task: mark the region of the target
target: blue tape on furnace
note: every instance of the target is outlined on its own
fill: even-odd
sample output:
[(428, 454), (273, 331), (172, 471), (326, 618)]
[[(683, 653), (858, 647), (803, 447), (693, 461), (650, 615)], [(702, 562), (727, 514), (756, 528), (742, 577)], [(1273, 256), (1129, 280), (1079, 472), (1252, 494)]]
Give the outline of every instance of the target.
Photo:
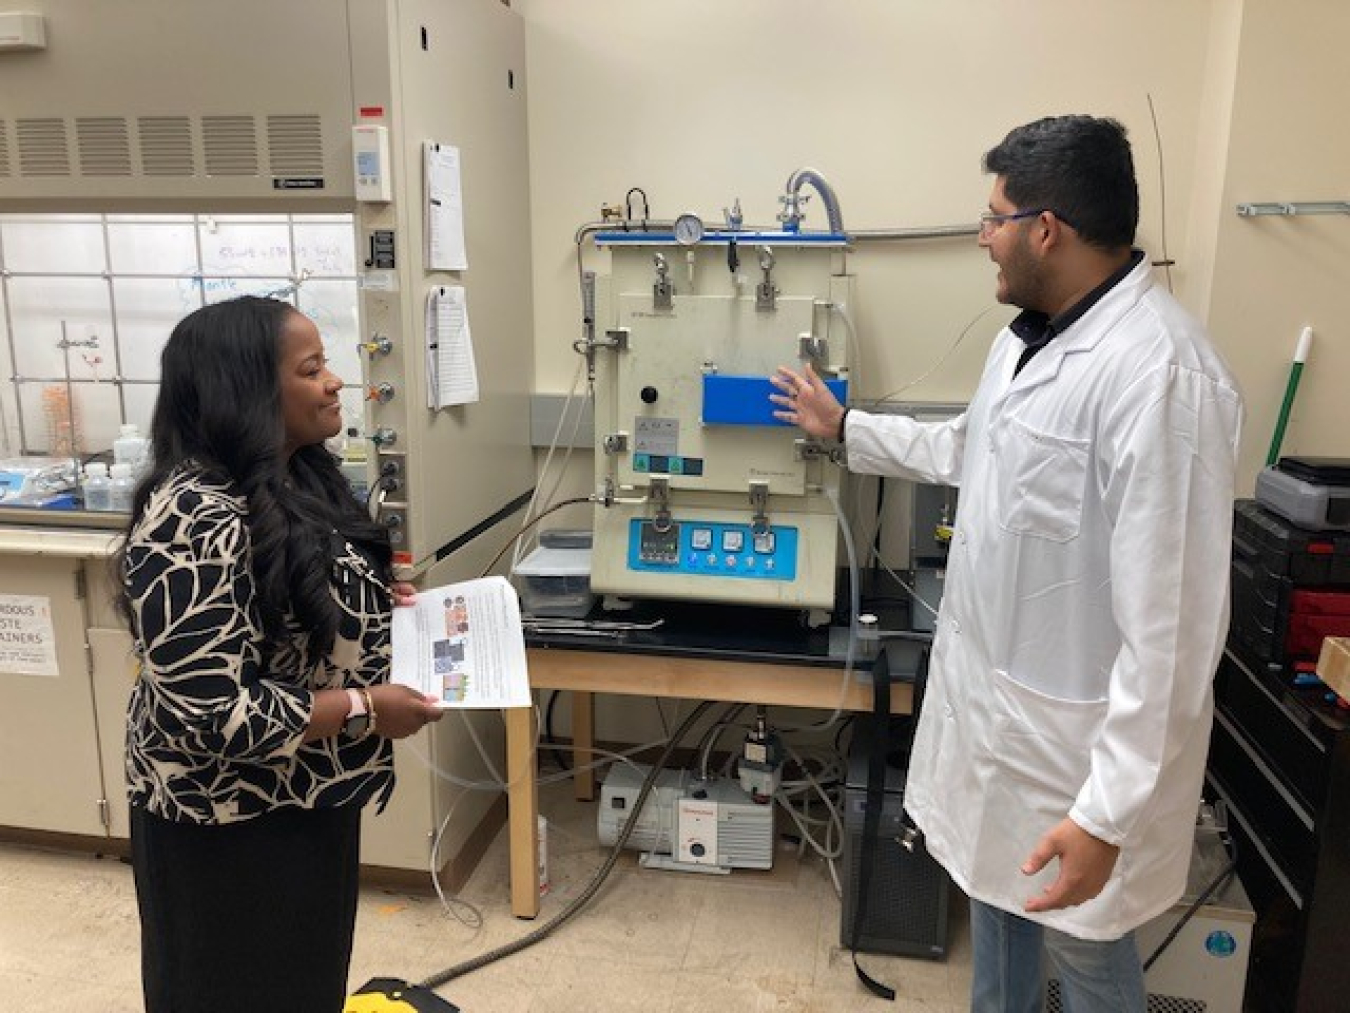
[[(767, 376), (711, 374), (703, 377), (702, 422), (707, 425), (758, 426), (785, 426), (790, 424), (776, 419), (772, 414), (778, 407), (769, 400), (769, 395), (778, 392)], [(829, 379), (824, 382), (841, 404), (847, 402), (848, 380)]]

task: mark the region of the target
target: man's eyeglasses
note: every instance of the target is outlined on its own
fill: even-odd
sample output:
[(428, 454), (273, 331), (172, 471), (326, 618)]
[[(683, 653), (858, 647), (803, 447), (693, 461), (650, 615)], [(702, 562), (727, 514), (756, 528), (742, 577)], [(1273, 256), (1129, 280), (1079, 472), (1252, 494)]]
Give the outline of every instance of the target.
[(1006, 214), (998, 214), (988, 210), (981, 212), (978, 217), (979, 236), (984, 237), (989, 236), (1005, 223), (1029, 218), (1037, 216), (1048, 210), (1043, 208), (1038, 209), (1022, 210)]
[(1036, 209), (1022, 210), (1006, 214), (998, 214), (988, 210), (982, 211), (978, 217), (978, 231), (980, 237), (985, 238), (989, 236), (1005, 223), (1030, 218), (1045, 213), (1053, 214), (1063, 224), (1073, 228), (1073, 224), (1062, 215), (1050, 208), (1040, 208)]

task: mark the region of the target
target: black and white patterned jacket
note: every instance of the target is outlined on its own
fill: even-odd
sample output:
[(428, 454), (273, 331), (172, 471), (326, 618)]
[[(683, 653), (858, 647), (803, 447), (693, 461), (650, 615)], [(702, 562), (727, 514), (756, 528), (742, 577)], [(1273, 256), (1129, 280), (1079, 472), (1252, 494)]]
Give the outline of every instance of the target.
[(361, 553), (336, 535), (331, 587), (342, 612), (336, 642), (328, 657), (310, 657), (305, 635), (292, 620), (293, 638), (268, 652), (257, 616), (245, 500), (230, 488), (186, 466), (172, 473), (152, 494), (143, 515), (127, 538), (125, 580), (139, 632), (135, 647), (143, 664), (129, 703), (127, 770), (130, 802), (167, 819), (202, 824), (228, 824), (284, 807), (316, 808), (362, 804), (377, 796), (382, 807), (393, 787), (392, 742), (378, 734), (356, 741), (336, 736), (302, 744), (315, 689), (370, 686), (388, 679), (390, 656), (390, 591)]

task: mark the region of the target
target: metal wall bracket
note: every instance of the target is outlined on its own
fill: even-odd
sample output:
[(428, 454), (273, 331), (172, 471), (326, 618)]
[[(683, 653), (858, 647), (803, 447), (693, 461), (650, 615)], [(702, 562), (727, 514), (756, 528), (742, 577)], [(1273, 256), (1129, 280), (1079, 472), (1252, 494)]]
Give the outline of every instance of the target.
[(1236, 207), (1236, 212), (1240, 217), (1350, 214), (1350, 201), (1317, 201), (1309, 202), (1299, 201), (1297, 202), (1240, 203)]

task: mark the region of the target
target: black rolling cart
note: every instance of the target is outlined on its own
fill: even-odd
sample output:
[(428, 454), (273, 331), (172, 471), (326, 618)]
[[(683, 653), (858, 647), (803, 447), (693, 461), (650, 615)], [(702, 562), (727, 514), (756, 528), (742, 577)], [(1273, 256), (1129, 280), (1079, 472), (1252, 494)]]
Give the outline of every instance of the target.
[(1300, 641), (1290, 630), (1290, 611), (1299, 590), (1327, 596), (1350, 591), (1350, 533), (1306, 531), (1249, 500), (1235, 504), (1232, 631), (1215, 680), (1216, 710), (1207, 777), (1207, 791), (1228, 804), (1230, 830), (1236, 843), (1239, 874), (1256, 914), (1247, 992), (1250, 1009), (1283, 1013), (1328, 1013), (1350, 1009), (1350, 713), (1303, 673)]

